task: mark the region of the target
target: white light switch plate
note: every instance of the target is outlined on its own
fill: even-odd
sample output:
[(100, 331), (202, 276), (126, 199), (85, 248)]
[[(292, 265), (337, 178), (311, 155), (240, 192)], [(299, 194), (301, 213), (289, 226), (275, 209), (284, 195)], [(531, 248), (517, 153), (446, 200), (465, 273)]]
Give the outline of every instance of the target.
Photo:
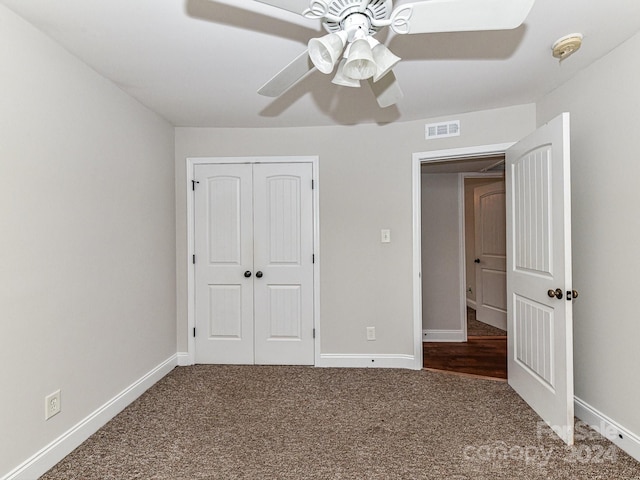
[(368, 341), (372, 341), (376, 340), (376, 336), (375, 327), (367, 327), (366, 329), (367, 335), (367, 339)]
[(391, 234), (389, 229), (382, 229), (381, 232), (381, 243), (390, 243), (391, 241)]

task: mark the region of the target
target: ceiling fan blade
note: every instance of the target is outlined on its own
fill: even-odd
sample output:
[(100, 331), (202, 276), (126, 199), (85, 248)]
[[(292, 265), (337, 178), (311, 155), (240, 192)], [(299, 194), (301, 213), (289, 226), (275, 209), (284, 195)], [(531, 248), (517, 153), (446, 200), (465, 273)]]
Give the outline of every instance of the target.
[(428, 0), (421, 2), (403, 4), (393, 11), (390, 20), (390, 26), (395, 33), (402, 34), (410, 34), (444, 32), (494, 30), (503, 30), (516, 28), (523, 23), (533, 5), (534, 0)]
[(289, 11), (294, 13), (301, 14), (309, 8), (309, 0), (254, 0), (256, 1)]
[(258, 93), (264, 96), (273, 97), (278, 97), (310, 71), (315, 68), (308, 55), (308, 50), (306, 50), (297, 57), (289, 64), (285, 67), (259, 89)]
[(368, 81), (379, 105), (381, 108), (385, 108), (394, 104), (401, 100), (404, 95), (394, 74), (391, 70), (390, 72), (376, 82), (375, 82), (370, 78)]

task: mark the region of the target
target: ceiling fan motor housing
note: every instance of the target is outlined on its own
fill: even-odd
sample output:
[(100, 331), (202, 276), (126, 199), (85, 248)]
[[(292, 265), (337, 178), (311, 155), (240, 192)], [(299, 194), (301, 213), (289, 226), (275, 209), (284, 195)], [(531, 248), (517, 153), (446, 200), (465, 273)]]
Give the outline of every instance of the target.
[(327, 12), (336, 17), (340, 18), (340, 22), (326, 19), (323, 20), (323, 25), (326, 30), (331, 33), (335, 33), (350, 28), (354, 28), (354, 23), (360, 23), (363, 21), (359, 17), (363, 15), (367, 18), (367, 24), (357, 28), (368, 29), (363, 32), (367, 35), (374, 35), (380, 28), (373, 25), (371, 20), (383, 20), (388, 19), (392, 11), (392, 0), (371, 0), (364, 12), (360, 12), (361, 0), (328, 0)]

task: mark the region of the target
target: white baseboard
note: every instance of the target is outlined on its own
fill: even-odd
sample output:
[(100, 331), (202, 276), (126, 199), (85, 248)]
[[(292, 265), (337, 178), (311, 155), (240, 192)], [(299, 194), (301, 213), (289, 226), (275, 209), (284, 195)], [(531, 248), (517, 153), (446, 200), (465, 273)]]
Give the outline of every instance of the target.
[(177, 355), (177, 365), (180, 366), (190, 366), (194, 364), (193, 360), (191, 358), (190, 354), (186, 352), (178, 352)]
[(63, 434), (17, 467), (2, 477), (2, 480), (32, 480), (42, 475), (55, 465), (130, 404), (159, 380), (169, 373), (177, 364), (177, 355), (175, 354), (154, 368)]
[(596, 409), (577, 397), (574, 397), (575, 416), (592, 427), (606, 438), (637, 460), (640, 461), (640, 436), (628, 430)]
[(320, 362), (315, 367), (352, 368), (391, 368), (416, 369), (416, 363), (414, 355), (391, 354), (320, 354)]
[[(190, 356), (184, 352), (173, 355), (150, 371), (48, 445), (1, 478), (1, 480), (29, 480), (37, 478), (54, 466), (78, 446), (178, 365), (190, 365)], [(579, 398), (575, 396), (575, 416), (591, 426), (635, 459), (640, 461), (640, 436), (628, 430)], [(374, 354), (321, 354), (318, 367), (351, 368), (396, 368), (415, 369), (415, 357), (410, 355)], [(422, 333), (437, 332), (462, 332), (458, 331), (426, 330)]]
[(422, 336), (423, 342), (462, 342), (466, 341), (465, 335), (463, 330), (445, 330), (425, 329)]

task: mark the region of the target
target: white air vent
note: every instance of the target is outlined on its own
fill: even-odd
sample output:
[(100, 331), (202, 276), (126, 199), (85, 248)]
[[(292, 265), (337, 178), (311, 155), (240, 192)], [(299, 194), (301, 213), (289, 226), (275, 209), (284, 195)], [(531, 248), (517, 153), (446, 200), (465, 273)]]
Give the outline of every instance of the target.
[(451, 121), (425, 125), (425, 138), (428, 139), (449, 137), (458, 136), (460, 135), (460, 120)]

